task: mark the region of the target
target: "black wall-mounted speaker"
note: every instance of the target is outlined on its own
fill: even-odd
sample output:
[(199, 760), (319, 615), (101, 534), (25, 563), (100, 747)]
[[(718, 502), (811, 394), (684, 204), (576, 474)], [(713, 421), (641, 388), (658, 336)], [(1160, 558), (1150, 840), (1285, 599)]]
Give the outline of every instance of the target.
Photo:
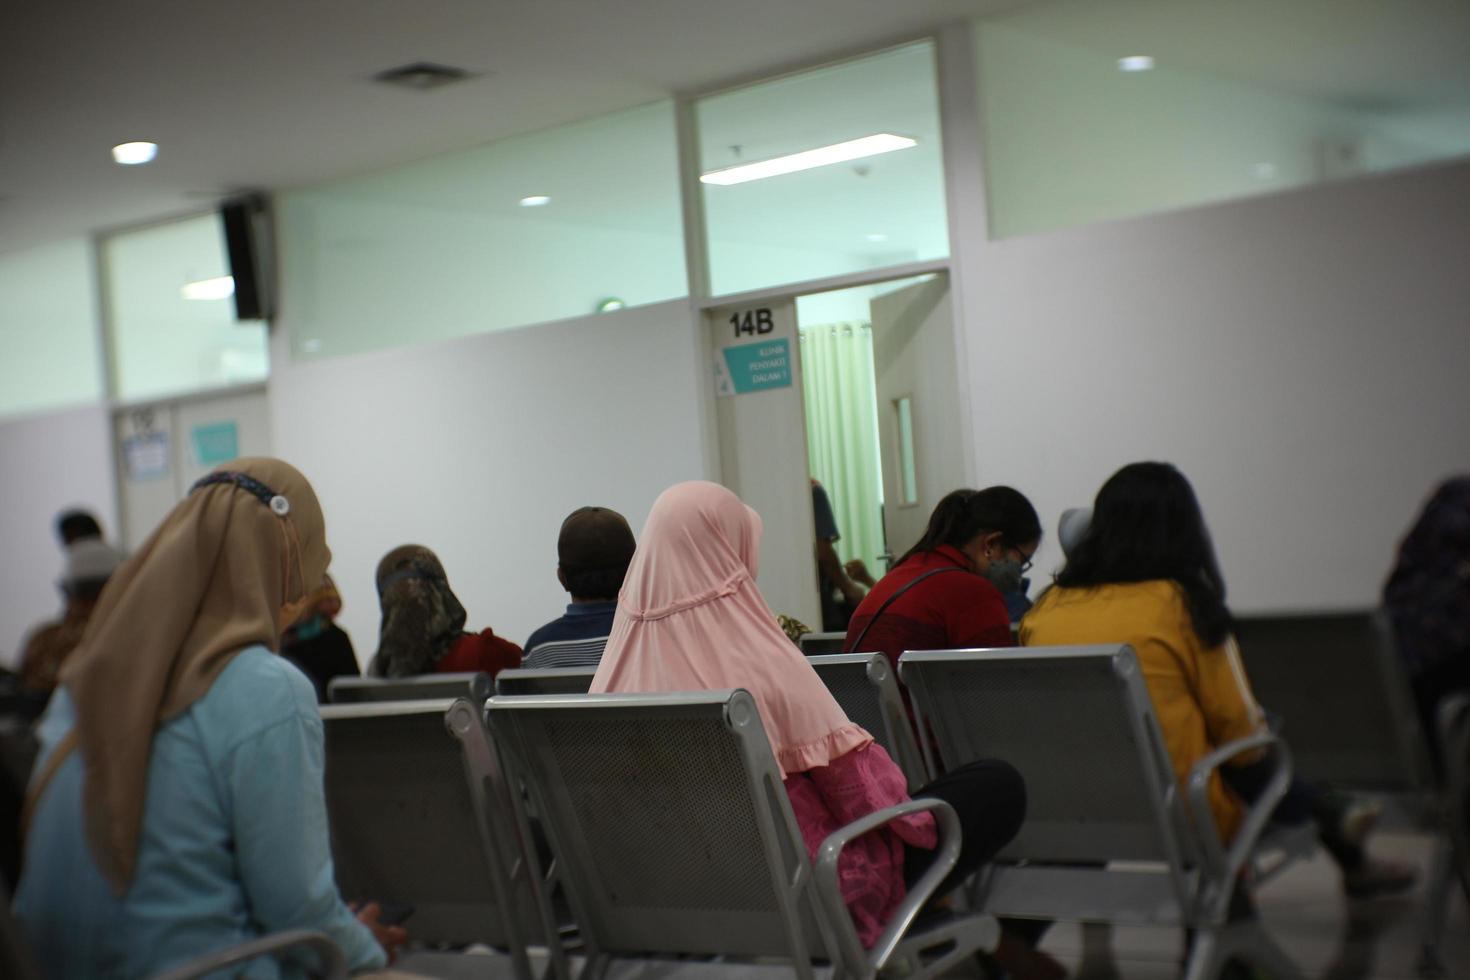
[(226, 242), (230, 273), (234, 281), (234, 302), (237, 320), (271, 319), (275, 312), (273, 241), (268, 200), (263, 194), (247, 194), (226, 201), (219, 209)]

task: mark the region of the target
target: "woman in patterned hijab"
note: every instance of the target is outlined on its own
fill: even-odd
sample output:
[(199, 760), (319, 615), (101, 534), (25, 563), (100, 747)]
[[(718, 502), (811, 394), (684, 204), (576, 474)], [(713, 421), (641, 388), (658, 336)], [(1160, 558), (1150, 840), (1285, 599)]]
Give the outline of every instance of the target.
[(382, 612), (379, 647), (369, 672), (382, 677), (405, 677), (437, 672), (483, 670), (493, 675), (501, 668), (519, 666), (522, 652), (518, 646), (495, 636), (489, 628), (478, 634), (465, 632), (466, 611), (449, 586), (442, 564), (433, 552), (420, 545), (404, 545), (389, 552), (381, 561), (375, 574)]

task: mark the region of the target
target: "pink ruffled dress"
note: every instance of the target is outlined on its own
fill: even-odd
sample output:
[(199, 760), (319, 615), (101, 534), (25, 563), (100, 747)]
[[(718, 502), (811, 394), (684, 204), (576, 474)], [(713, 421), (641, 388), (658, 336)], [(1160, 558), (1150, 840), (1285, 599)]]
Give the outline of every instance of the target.
[[(843, 826), (876, 811), (909, 800), (904, 775), (881, 746), (873, 742), (831, 760), (828, 765), (788, 775), (783, 781), (808, 852), (813, 861), (825, 838)], [(902, 817), (849, 843), (838, 863), (840, 889), (863, 946), (871, 948), (905, 896), (904, 853), (905, 845), (932, 850), (937, 846), (937, 829), (932, 815), (927, 812)]]

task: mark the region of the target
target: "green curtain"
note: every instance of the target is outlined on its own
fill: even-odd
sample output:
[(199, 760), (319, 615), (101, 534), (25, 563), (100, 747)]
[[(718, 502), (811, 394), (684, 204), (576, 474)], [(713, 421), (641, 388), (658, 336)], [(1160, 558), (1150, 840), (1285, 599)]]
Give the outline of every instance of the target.
[(865, 323), (838, 323), (800, 328), (801, 366), (810, 472), (824, 486), (831, 501), (841, 537), (835, 548), (844, 562), (860, 557), (876, 578), (884, 571), (879, 557), (885, 550), (882, 516), (882, 478), (871, 328)]

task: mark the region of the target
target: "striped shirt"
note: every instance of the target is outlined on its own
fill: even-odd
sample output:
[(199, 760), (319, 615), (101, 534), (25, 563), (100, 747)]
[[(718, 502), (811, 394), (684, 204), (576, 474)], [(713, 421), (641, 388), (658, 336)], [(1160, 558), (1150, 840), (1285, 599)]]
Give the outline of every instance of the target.
[(526, 642), (522, 667), (528, 669), (542, 669), (597, 666), (610, 633), (616, 608), (616, 601), (571, 603), (562, 617), (536, 630)]

